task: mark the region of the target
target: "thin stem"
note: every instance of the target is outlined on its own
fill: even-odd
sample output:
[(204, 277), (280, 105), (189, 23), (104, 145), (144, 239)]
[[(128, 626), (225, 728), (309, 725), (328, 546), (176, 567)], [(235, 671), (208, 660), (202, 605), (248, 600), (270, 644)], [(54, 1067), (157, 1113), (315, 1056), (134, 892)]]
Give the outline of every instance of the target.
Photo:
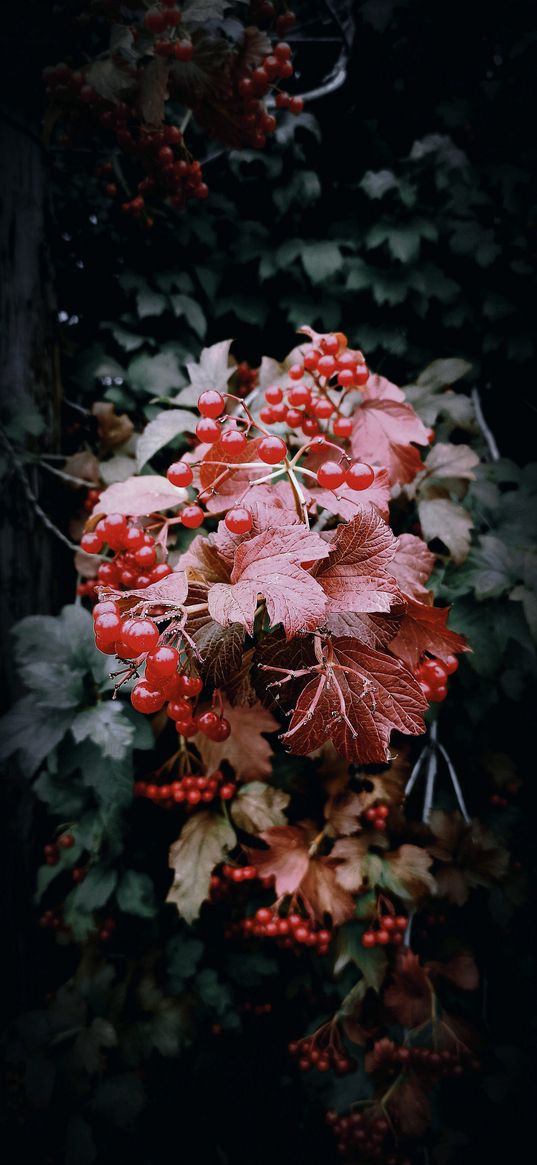
[(438, 740), (437, 748), (445, 760), (458, 803), (463, 817), (466, 823), (469, 824), (471, 820), (467, 810), (462, 791), (454, 766), (444, 746)]
[(487, 445), (490, 457), (492, 461), (496, 461), (500, 459), (500, 452), (494, 436), (485, 419), (483, 411), (479, 392), (477, 388), (473, 388), (471, 392), (471, 396), (478, 425)]
[(436, 754), (438, 725), (436, 720), (431, 726), (430, 735), (431, 749), (427, 767), (425, 792), (423, 805), (422, 820), (427, 823), (430, 819), (432, 811), (433, 805), (435, 784), (437, 772), (437, 752)]

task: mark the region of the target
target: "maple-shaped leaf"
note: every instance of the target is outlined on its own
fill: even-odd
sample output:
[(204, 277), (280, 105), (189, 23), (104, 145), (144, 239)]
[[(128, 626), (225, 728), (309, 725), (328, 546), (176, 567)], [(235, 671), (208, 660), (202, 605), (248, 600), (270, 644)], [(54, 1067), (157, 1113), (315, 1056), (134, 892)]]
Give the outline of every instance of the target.
[(402, 664), (384, 653), (363, 647), (355, 640), (347, 636), (328, 641), (329, 653), (322, 664), (310, 669), (312, 676), (299, 694), (289, 728), (281, 739), (291, 751), (306, 755), (330, 739), (341, 754), (354, 763), (386, 763), (392, 729), (414, 735), (424, 732), (423, 715), (426, 703), (415, 678)]
[[(216, 687), (224, 686), (233, 680), (241, 667), (243, 657), (244, 629), (237, 624), (233, 624), (228, 627), (223, 627), (208, 616), (200, 621), (192, 631), (192, 638), (201, 656), (199, 664), (206, 681)], [(190, 634), (191, 620), (187, 626)]]
[(300, 527), (284, 527), (278, 530), (269, 530), (242, 544), (236, 550), (230, 584), (217, 584), (210, 588), (208, 600), (210, 615), (223, 626), (235, 622), (244, 626), (249, 633), (253, 633), (253, 624), (259, 596), (263, 597), (272, 626), (282, 624), (288, 637), (300, 631), (314, 630), (320, 625), (326, 610), (326, 597), (320, 585), (299, 563), (318, 559), (329, 554), (329, 546), (318, 535)]
[(434, 839), (428, 846), (429, 853), (439, 863), (434, 871), (439, 894), (458, 905), (463, 905), (468, 899), (470, 889), (478, 887), (490, 887), (499, 882), (506, 876), (509, 865), (509, 854), (492, 832), (475, 819), (467, 823), (458, 811), (449, 814), (436, 809), (431, 815), (429, 825)]
[(108, 587), (102, 588), (103, 597), (112, 597), (123, 603), (127, 600), (133, 598), (138, 599), (144, 606), (148, 611), (151, 606), (161, 606), (180, 607), (188, 595), (188, 582), (185, 572), (181, 570), (174, 572), (158, 582), (151, 584), (146, 589), (119, 590)]
[(393, 595), (395, 604), (387, 613), (377, 613), (339, 612), (331, 611), (326, 618), (325, 627), (333, 636), (340, 637), (349, 635), (356, 639), (365, 647), (380, 649), (387, 647), (395, 637), (401, 624), (406, 607), (404, 598), (401, 594), (399, 600)]
[(468, 445), (436, 442), (425, 459), (424, 468), (428, 478), (459, 480), (475, 480), (474, 470), (479, 464), (479, 457)]
[(255, 461), (259, 467), (258, 448), (261, 438), (248, 439), (244, 448), (230, 457), (229, 452), (220, 440), (209, 446), (203, 446), (202, 460), (199, 469), (199, 484), (202, 495), (201, 501), (210, 513), (222, 513), (243, 498), (250, 482), (263, 475), (263, 471), (248, 464)]
[(230, 570), (233, 568), (237, 548), (246, 541), (250, 541), (258, 535), (270, 530), (286, 528), (295, 527), (295, 537), (300, 537), (303, 530), (296, 530), (297, 526), (303, 525), (294, 508), (290, 509), (281, 497), (273, 494), (272, 489), (262, 492), (262, 487), (254, 487), (247, 499), (248, 508), (252, 516), (252, 526), (249, 532), (240, 536), (229, 531), (224, 520), (218, 523), (217, 531), (211, 538), (215, 548)]
[(390, 1118), (398, 1132), (405, 1137), (420, 1138), (431, 1123), (431, 1109), (430, 1102), (416, 1073), (411, 1071), (406, 1073), (398, 1080), (397, 1087), (391, 1091), (387, 1106)]
[(330, 557), (316, 568), (315, 576), (327, 595), (329, 611), (358, 612), (387, 612), (400, 598), (397, 582), (390, 576), (389, 567), (395, 553), (396, 541), (389, 527), (373, 508), (359, 512), (350, 522), (339, 525), (334, 539), (330, 544)]
[(164, 477), (156, 475), (132, 476), (124, 481), (114, 483), (101, 493), (92, 517), (112, 513), (118, 513), (134, 517), (145, 516), (157, 511), (174, 508), (187, 501), (187, 491), (173, 485)]
[[(386, 521), (389, 517), (390, 479), (387, 471), (383, 468), (376, 468), (374, 481), (368, 489), (361, 492), (353, 490), (345, 484), (332, 491), (310, 483), (304, 490), (306, 497), (314, 501), (320, 509), (325, 509), (347, 521), (370, 507), (374, 507)], [(315, 472), (327, 457), (326, 450), (324, 453), (316, 451), (304, 461), (304, 467)]]
[(431, 1019), (434, 995), (430, 978), (426, 970), (420, 963), (418, 956), (411, 949), (403, 948), (398, 951), (390, 983), (384, 993), (384, 1003), (392, 1020), (406, 1027), (413, 1028)]
[(277, 896), (291, 895), (294, 901), (299, 900), (310, 916), (322, 923), (325, 914), (330, 914), (335, 927), (353, 916), (354, 900), (337, 882), (330, 858), (317, 856), (315, 845), (316, 827), (307, 822), (294, 826), (275, 826), (258, 835), (266, 842), (268, 850), (249, 850), (250, 862), (256, 866), (260, 877), (274, 876)]
[(177, 565), (179, 569), (186, 571), (191, 578), (210, 584), (217, 582), (228, 582), (230, 577), (230, 567), (214, 543), (214, 535), (198, 535), (193, 539), (188, 548), (179, 558)]
[(381, 854), (370, 849), (373, 844), (376, 851), (387, 844), (385, 838), (374, 838), (369, 833), (354, 837), (342, 837), (335, 844), (331, 855), (337, 862), (336, 876), (340, 884), (349, 891), (356, 892), (368, 886), (388, 891), (400, 898), (414, 901), (428, 893), (435, 893), (436, 883), (430, 871), (431, 861), (428, 851), (412, 845), (403, 845), (392, 851)]
[(418, 500), (418, 513), (424, 539), (428, 542), (439, 539), (447, 548), (454, 563), (458, 565), (464, 561), (470, 551), (471, 537), (470, 532), (474, 524), (471, 516), (464, 507), (444, 496), (428, 497)]
[(399, 536), (395, 554), (391, 567), (391, 572), (396, 578), (400, 588), (406, 595), (424, 602), (432, 602), (432, 593), (426, 589), (425, 584), (429, 579), (435, 564), (435, 556), (428, 548), (421, 538), (411, 534), (405, 533)]
[(392, 483), (410, 482), (422, 468), (422, 461), (418, 451), (410, 442), (428, 446), (428, 432), (410, 404), (406, 402), (401, 390), (381, 376), (370, 376), (362, 402), (353, 415), (354, 424), (351, 439), (352, 454), (355, 459), (386, 468)]
[(241, 787), (231, 806), (231, 815), (235, 824), (244, 831), (254, 834), (271, 827), (285, 825), (286, 819), (284, 811), (288, 805), (290, 798), (288, 794), (260, 781), (253, 781)]
[(443, 660), (454, 654), (471, 650), (465, 638), (447, 627), (450, 607), (442, 608), (423, 603), (411, 598), (407, 598), (407, 606), (397, 633), (390, 643), (390, 651), (414, 670), (425, 651)]
[(473, 956), (468, 952), (459, 952), (445, 962), (430, 961), (425, 965), (430, 976), (443, 978), (464, 990), (476, 990), (479, 984), (479, 973)]
[(192, 816), (185, 824), (178, 839), (171, 847), (169, 853), (169, 864), (174, 874), (173, 882), (166, 900), (175, 904), (181, 916), (190, 923), (198, 916), (202, 904), (209, 896), (210, 880), (213, 869), (224, 859), (236, 843), (236, 836), (232, 827), (225, 818), (204, 809)]
[(253, 780), (271, 775), (271, 760), (273, 750), (263, 734), (274, 732), (280, 727), (272, 714), (259, 703), (250, 706), (237, 704), (233, 706), (223, 699), (223, 715), (229, 722), (231, 729), (230, 735), (225, 742), (214, 742), (202, 733), (198, 733), (192, 741), (200, 753), (208, 772), (215, 771), (225, 759), (231, 765), (238, 780)]

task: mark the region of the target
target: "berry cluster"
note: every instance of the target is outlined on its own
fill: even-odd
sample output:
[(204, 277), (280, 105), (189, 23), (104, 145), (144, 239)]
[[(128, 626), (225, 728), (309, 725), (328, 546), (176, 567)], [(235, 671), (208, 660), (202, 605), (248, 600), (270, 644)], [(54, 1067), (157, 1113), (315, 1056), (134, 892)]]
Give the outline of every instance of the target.
[(61, 906), (57, 908), (45, 910), (38, 920), (39, 926), (43, 929), (51, 929), (55, 931), (60, 931), (67, 933), (70, 928), (64, 923)]
[[(227, 781), (219, 770), (215, 770), (210, 776), (196, 776), (188, 775), (177, 781), (162, 785), (139, 781), (135, 783), (134, 790), (135, 797), (145, 797), (167, 809), (171, 809), (177, 804), (185, 804), (186, 808), (192, 808), (201, 803), (210, 803), (218, 797), (223, 801), (232, 799), (236, 791), (236, 786), (233, 782)], [(250, 868), (244, 867), (245, 871)]]
[(318, 955), (328, 955), (332, 932), (324, 928), (319, 929), (307, 919), (295, 913), (290, 913), (287, 917), (283, 917), (269, 907), (260, 907), (253, 917), (246, 918), (232, 924), (226, 931), (225, 937), (231, 937), (236, 934), (241, 934), (246, 937), (262, 937), (276, 940), (278, 945), (286, 949), (303, 946), (316, 947)]
[(398, 1045), (389, 1039), (384, 1038), (374, 1043), (373, 1050), (376, 1066), (387, 1065), (398, 1071), (403, 1067), (415, 1070), (427, 1069), (427, 1075), (459, 1077), (467, 1071), (478, 1071), (479, 1061), (470, 1049), (461, 1044), (448, 1048), (439, 1048), (432, 1046), (420, 1046)]
[[(338, 1153), (343, 1156), (352, 1155), (352, 1160), (356, 1151), (360, 1152), (360, 1160), (378, 1160), (382, 1158), (385, 1165), (399, 1164), (398, 1157), (384, 1157), (386, 1137), (390, 1132), (390, 1125), (385, 1117), (375, 1115), (366, 1108), (362, 1111), (353, 1111), (346, 1114), (339, 1114), (334, 1110), (329, 1110), (326, 1114), (326, 1121), (337, 1139), (336, 1144)], [(404, 1159), (399, 1165), (412, 1165)]]
[(426, 657), (419, 665), (415, 673), (423, 693), (427, 700), (437, 703), (443, 701), (447, 695), (447, 682), (448, 676), (454, 673), (459, 665), (456, 656), (450, 655), (444, 661), (431, 657)]
[(157, 547), (154, 537), (139, 526), (129, 522), (123, 514), (111, 513), (101, 519), (93, 530), (83, 534), (80, 544), (81, 550), (89, 554), (101, 554), (105, 548), (113, 552), (111, 557), (100, 563), (97, 572), (96, 585), (112, 586), (121, 589), (144, 589), (152, 583), (160, 581), (172, 573), (172, 569), (166, 562), (157, 562)]
[(368, 949), (378, 945), (384, 946), (389, 944), (399, 946), (403, 944), (404, 936), (408, 922), (406, 916), (397, 916), (390, 914), (380, 914), (376, 920), (375, 928), (371, 925), (363, 933), (361, 939), (362, 945)]
[(363, 814), (364, 823), (371, 825), (378, 831), (386, 831), (387, 819), (389, 815), (389, 806), (385, 803), (381, 802), (380, 804), (368, 807)]
[(354, 1072), (357, 1062), (346, 1054), (334, 1024), (326, 1024), (313, 1037), (305, 1037), (288, 1045), (289, 1054), (297, 1059), (299, 1069), (304, 1072), (314, 1067), (322, 1073), (332, 1070), (338, 1077)]
[(70, 833), (64, 833), (58, 837), (57, 841), (45, 845), (43, 850), (46, 864), (52, 866), (57, 864), (59, 860), (59, 850), (72, 848), (75, 843), (75, 837)]
[(291, 429), (301, 428), (306, 437), (317, 436), (321, 431), (321, 422), (331, 421), (333, 436), (340, 438), (349, 438), (353, 429), (352, 417), (341, 412), (341, 405), (349, 392), (364, 389), (369, 379), (369, 372), (362, 353), (349, 349), (346, 335), (338, 332), (318, 336), (305, 349), (302, 361), (291, 366), (287, 371), (288, 377), (293, 383), (284, 390), (278, 386), (271, 386), (265, 390), (265, 405), (260, 412), (260, 419), (268, 425), (285, 423)]

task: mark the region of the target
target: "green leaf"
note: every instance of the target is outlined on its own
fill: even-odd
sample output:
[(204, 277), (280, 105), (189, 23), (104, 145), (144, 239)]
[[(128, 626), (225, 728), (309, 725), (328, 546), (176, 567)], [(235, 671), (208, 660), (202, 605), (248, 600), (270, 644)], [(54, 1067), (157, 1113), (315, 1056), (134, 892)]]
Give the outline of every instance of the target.
[(136, 296), (136, 305), (139, 318), (158, 316), (162, 315), (167, 306), (167, 301), (165, 296), (158, 292), (156, 292), (148, 286), (139, 290)]
[(235, 832), (225, 818), (207, 810), (203, 810), (190, 818), (183, 826), (180, 836), (170, 849), (170, 865), (174, 872), (174, 880), (166, 900), (175, 904), (179, 912), (187, 922), (192, 922), (199, 914), (202, 904), (208, 897), (211, 874), (215, 866), (222, 861), (236, 843)]
[(168, 989), (173, 995), (182, 991), (185, 981), (192, 977), (195, 973), (203, 952), (204, 947), (202, 941), (187, 934), (177, 934), (170, 939), (166, 947), (166, 966)]
[(328, 279), (342, 269), (343, 259), (339, 245), (335, 242), (328, 241), (305, 242), (302, 247), (301, 258), (306, 273), (313, 283), (321, 283)]
[(398, 180), (393, 172), (389, 170), (383, 170), (379, 171), (367, 171), (358, 186), (366, 193), (369, 198), (374, 199), (382, 198), (388, 191), (398, 187)]
[[(128, 807), (132, 801), (133, 789), (133, 771), (132, 754), (127, 750), (121, 759), (113, 759), (104, 755), (101, 749), (94, 743), (86, 740), (82, 746), (84, 753), (82, 773), (85, 785), (93, 789), (100, 804), (107, 809), (118, 809)], [(131, 729), (134, 737), (134, 726), (128, 725)]]
[(435, 360), (427, 366), (417, 378), (417, 385), (426, 387), (434, 391), (438, 391), (455, 383), (469, 374), (473, 366), (467, 361), (455, 357)]
[(194, 414), (184, 409), (171, 409), (162, 411), (152, 420), (148, 423), (138, 440), (136, 451), (138, 471), (151, 460), (155, 453), (182, 434), (195, 432), (197, 420)]
[(99, 864), (93, 864), (89, 869), (83, 882), (78, 885), (72, 895), (73, 903), (76, 909), (84, 913), (91, 913), (96, 910), (100, 910), (109, 900), (116, 886), (118, 876), (116, 870)]
[(135, 392), (146, 394), (159, 397), (179, 388), (184, 384), (184, 379), (179, 370), (177, 358), (171, 351), (161, 351), (155, 355), (141, 354), (130, 361), (127, 374), (129, 382)]
[(378, 992), (385, 978), (387, 963), (386, 953), (382, 948), (376, 947), (370, 949), (363, 946), (361, 940), (363, 933), (369, 923), (356, 922), (352, 921), (343, 925), (338, 932), (338, 953), (334, 969), (336, 975), (340, 974), (349, 963), (355, 965), (361, 973), (368, 987)]
[(145, 873), (132, 870), (127, 870), (121, 877), (116, 890), (116, 898), (119, 909), (123, 912), (146, 918), (155, 916), (157, 908), (153, 883), (150, 877)]
[(233, 371), (233, 366), (229, 364), (229, 353), (232, 340), (225, 340), (202, 350), (198, 363), (186, 363), (187, 370), (191, 384), (201, 393), (204, 389), (212, 388), (222, 392), (226, 392), (228, 381)]
[(102, 750), (103, 756), (118, 760), (122, 760), (132, 744), (134, 733), (134, 729), (123, 714), (122, 704), (108, 700), (101, 703), (78, 714), (72, 722), (72, 732), (76, 742), (90, 738), (93, 743)]
[(200, 339), (203, 339), (207, 330), (207, 322), (204, 314), (198, 303), (188, 295), (180, 294), (175, 294), (170, 297), (175, 316), (184, 316), (188, 324)]
[(72, 721), (72, 710), (65, 710), (56, 712), (52, 709), (41, 709), (36, 706), (34, 696), (27, 696), (18, 701), (0, 720), (0, 760), (4, 760), (17, 753), (21, 767), (27, 776), (31, 777), (68, 731)]

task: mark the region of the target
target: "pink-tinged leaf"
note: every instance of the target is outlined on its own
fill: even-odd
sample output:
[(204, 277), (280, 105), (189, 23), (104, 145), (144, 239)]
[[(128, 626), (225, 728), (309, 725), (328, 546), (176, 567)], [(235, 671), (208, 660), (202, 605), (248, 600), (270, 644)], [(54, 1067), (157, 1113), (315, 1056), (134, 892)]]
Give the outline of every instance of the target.
[(414, 670), (425, 652), (444, 660), (450, 655), (465, 651), (471, 650), (464, 637), (448, 628), (447, 624), (450, 608), (439, 608), (408, 597), (406, 610), (397, 634), (390, 644), (390, 651)]
[(349, 636), (331, 640), (332, 659), (319, 669), (305, 685), (298, 698), (288, 731), (280, 738), (293, 753), (306, 754), (318, 748), (327, 740), (331, 740), (338, 752), (354, 763), (386, 763), (391, 730), (417, 735), (424, 731), (423, 715), (427, 704), (413, 675), (398, 661), (383, 653), (364, 648)]
[(451, 957), (447, 962), (430, 961), (426, 965), (426, 969), (431, 976), (439, 976), (448, 980), (463, 990), (476, 990), (479, 984), (479, 973), (473, 956), (467, 952), (459, 952)]
[(433, 997), (431, 981), (426, 969), (421, 965), (418, 956), (410, 950), (401, 948), (397, 953), (396, 962), (391, 981), (384, 994), (384, 1002), (392, 1019), (403, 1026), (412, 1028), (426, 1022), (431, 1018)]
[(178, 561), (179, 568), (187, 572), (191, 578), (202, 580), (209, 584), (217, 582), (229, 582), (230, 576), (230, 566), (226, 564), (224, 557), (215, 545), (214, 535), (199, 535), (194, 538), (187, 549), (180, 557)]
[(405, 401), (402, 391), (381, 377), (371, 375), (361, 405), (355, 410), (353, 431), (351, 439), (352, 454), (355, 459), (371, 464), (384, 466), (388, 471), (391, 482), (405, 483), (411, 481), (423, 466), (420, 455), (410, 442), (428, 446), (428, 432), (410, 404)]
[(187, 501), (187, 492), (169, 483), (166, 478), (158, 475), (144, 475), (130, 477), (124, 481), (112, 484), (102, 493), (95, 508), (94, 514), (118, 513), (130, 516), (145, 516), (157, 511), (175, 508)]
[(249, 850), (250, 862), (255, 865), (260, 877), (274, 876), (276, 895), (293, 894), (302, 904), (310, 916), (320, 922), (324, 920), (325, 914), (330, 914), (334, 925), (338, 926), (354, 915), (354, 899), (336, 881), (334, 868), (330, 858), (318, 857), (312, 844), (317, 832), (310, 822), (295, 826), (272, 827), (259, 835), (269, 845), (269, 850)]
[(421, 1138), (431, 1121), (431, 1108), (429, 1099), (417, 1074), (411, 1071), (406, 1073), (397, 1087), (392, 1091), (387, 1105), (389, 1116), (395, 1127), (403, 1136), (414, 1138)]
[(325, 509), (347, 521), (372, 506), (387, 520), (389, 515), (390, 481), (387, 471), (382, 468), (375, 468), (375, 480), (367, 490), (360, 492), (351, 489), (344, 484), (335, 491), (328, 490), (309, 485), (306, 492), (307, 496), (315, 501), (320, 509)]
[(424, 602), (432, 602), (433, 595), (426, 589), (425, 584), (430, 577), (435, 563), (435, 556), (420, 537), (406, 533), (399, 536), (394, 559), (391, 568), (391, 572), (397, 579), (400, 589), (407, 595)]
[(252, 515), (252, 526), (250, 531), (243, 535), (236, 535), (231, 533), (223, 520), (219, 522), (216, 534), (212, 536), (213, 543), (224, 561), (232, 568), (238, 547), (246, 541), (250, 541), (258, 535), (269, 532), (279, 531), (283, 528), (292, 527), (295, 532), (295, 537), (301, 535), (296, 526), (303, 527), (296, 511), (288, 508), (279, 496), (274, 496), (271, 490), (267, 490), (264, 496), (261, 491), (267, 487), (255, 487), (246, 499), (247, 506)]
[(315, 576), (327, 595), (329, 611), (358, 612), (385, 612), (400, 601), (398, 586), (388, 569), (395, 554), (396, 541), (390, 529), (376, 511), (370, 508), (356, 515), (351, 522), (339, 526), (334, 540), (330, 545), (330, 557), (317, 568)]
[(102, 589), (103, 595), (123, 601), (131, 598), (140, 600), (149, 609), (152, 605), (178, 607), (184, 603), (188, 593), (188, 581), (184, 571), (176, 571), (161, 580), (143, 589), (122, 590), (106, 587)]
[(279, 726), (272, 714), (259, 703), (249, 706), (240, 704), (233, 706), (223, 700), (223, 714), (231, 726), (231, 733), (227, 740), (221, 743), (210, 741), (202, 732), (193, 738), (193, 743), (200, 753), (208, 772), (218, 769), (224, 760), (230, 764), (238, 780), (252, 781), (271, 775), (271, 761), (273, 750), (263, 734), (275, 732)]
[(208, 810), (202, 810), (189, 818), (184, 825), (178, 839), (171, 847), (169, 853), (169, 864), (175, 875), (166, 900), (175, 904), (181, 916), (190, 924), (198, 916), (202, 905), (209, 896), (212, 870), (225, 858), (236, 843), (235, 831), (225, 818)]
[(330, 634), (337, 637), (346, 636), (351, 636), (355, 638), (365, 647), (380, 649), (387, 647), (396, 636), (403, 617), (405, 608), (403, 599), (400, 605), (391, 608), (390, 612), (385, 614), (345, 612), (331, 612), (327, 618), (325, 625)]
[(288, 637), (302, 630), (313, 630), (318, 627), (326, 612), (326, 601), (323, 590), (310, 574), (299, 566), (298, 562), (315, 560), (328, 555), (330, 546), (319, 536), (301, 527), (292, 526), (265, 532), (241, 544), (236, 551), (230, 585), (218, 584), (209, 590), (209, 611), (213, 618), (223, 625), (235, 622), (242, 624), (251, 634), (259, 595), (265, 599), (268, 614), (272, 625), (282, 624)]
[[(259, 462), (257, 451), (261, 437), (248, 440), (244, 449), (230, 458), (229, 452), (220, 440), (210, 446), (204, 454), (199, 471), (199, 479), (203, 504), (210, 513), (223, 513), (244, 496), (250, 482), (264, 475), (264, 469), (249, 467), (249, 462)], [(224, 465), (218, 463), (245, 466), (239, 469), (226, 469)]]

